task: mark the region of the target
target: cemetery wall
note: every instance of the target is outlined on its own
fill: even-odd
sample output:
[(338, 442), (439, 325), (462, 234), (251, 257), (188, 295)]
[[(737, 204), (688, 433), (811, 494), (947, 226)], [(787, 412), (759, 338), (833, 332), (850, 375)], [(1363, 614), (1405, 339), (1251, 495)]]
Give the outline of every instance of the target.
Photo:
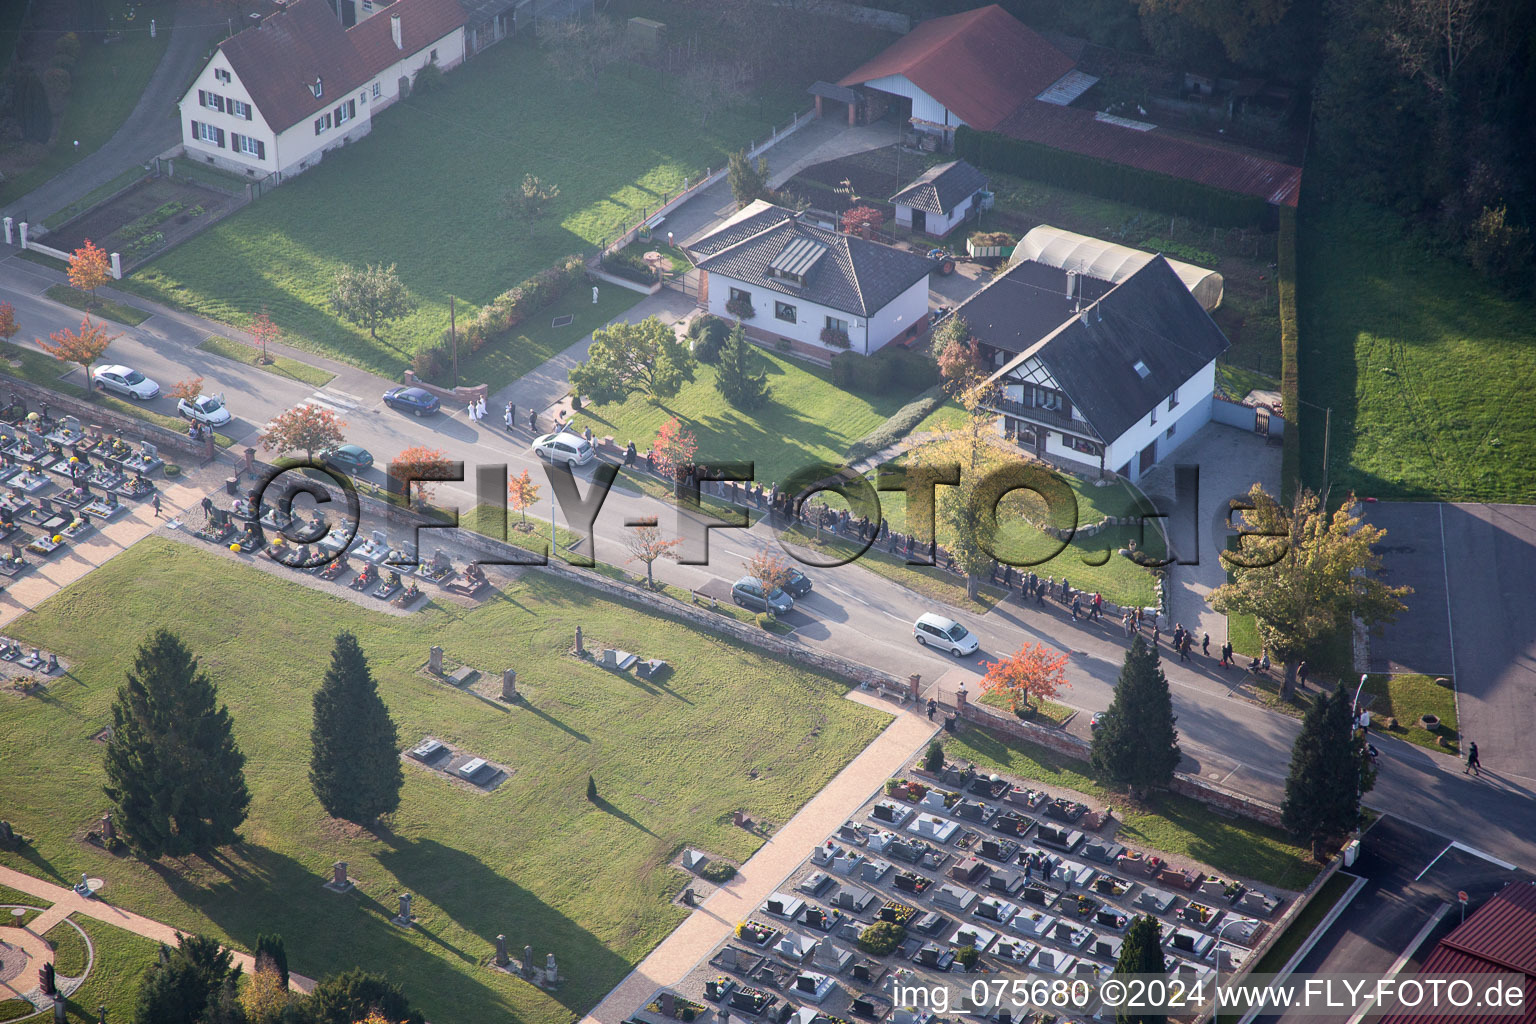
[[(1090, 743), (1060, 729), (1044, 727), (995, 710), (987, 706), (968, 702), (961, 713), (963, 718), (991, 732), (1031, 742), (1083, 762), (1089, 761), (1091, 747)], [(1231, 791), (1191, 775), (1176, 772), (1170, 791), (1198, 801), (1223, 812), (1241, 816), (1268, 826), (1281, 827), (1281, 810), (1276, 805)]]
[[(908, 685), (894, 676), (838, 656), (811, 650), (799, 642), (765, 632), (754, 624), (745, 623), (697, 605), (591, 573), (552, 557), (545, 566), (529, 566), (615, 598), (690, 624), (852, 682), (902, 694), (909, 692)], [(524, 564), (528, 551), (467, 530), (457, 531), (454, 543), (494, 562)], [(364, 495), (358, 495), (365, 520), (384, 521), (403, 525), (407, 523), (442, 527), (442, 523)]]
[(23, 399), (31, 410), (37, 410), (44, 402), (48, 405), (50, 414), (55, 420), (64, 415), (74, 415), (87, 430), (94, 425), (122, 437), (147, 441), (157, 446), (163, 455), (173, 452), (189, 459), (210, 459), (210, 441), (196, 442), (183, 434), (85, 401), (0, 372), (0, 386), (7, 395), (13, 394)]

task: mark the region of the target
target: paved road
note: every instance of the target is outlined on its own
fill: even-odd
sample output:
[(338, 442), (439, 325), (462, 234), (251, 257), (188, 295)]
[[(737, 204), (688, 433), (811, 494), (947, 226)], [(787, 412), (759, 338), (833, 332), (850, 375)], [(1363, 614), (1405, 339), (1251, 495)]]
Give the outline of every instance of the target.
[(176, 106), (198, 70), (204, 65), (209, 48), (228, 24), (212, 7), (184, 0), (178, 8), (173, 26), (157, 25), (157, 31), (171, 30), (171, 39), (162, 58), (133, 111), (118, 130), (103, 146), (23, 197), (7, 205), (2, 213), (35, 224), (135, 165), (143, 165), (181, 140)]

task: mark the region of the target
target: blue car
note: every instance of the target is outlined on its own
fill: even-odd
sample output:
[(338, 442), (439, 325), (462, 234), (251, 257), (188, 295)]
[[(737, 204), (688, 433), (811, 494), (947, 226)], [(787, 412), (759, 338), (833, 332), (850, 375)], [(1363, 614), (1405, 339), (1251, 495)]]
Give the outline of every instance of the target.
[(317, 458), (324, 464), (348, 473), (356, 473), (373, 465), (373, 456), (366, 449), (354, 444), (344, 444), (335, 448), (327, 449), (317, 453)]
[(392, 408), (411, 412), (419, 417), (438, 411), (441, 405), (440, 399), (419, 387), (395, 387), (384, 393), (383, 398), (384, 403)]

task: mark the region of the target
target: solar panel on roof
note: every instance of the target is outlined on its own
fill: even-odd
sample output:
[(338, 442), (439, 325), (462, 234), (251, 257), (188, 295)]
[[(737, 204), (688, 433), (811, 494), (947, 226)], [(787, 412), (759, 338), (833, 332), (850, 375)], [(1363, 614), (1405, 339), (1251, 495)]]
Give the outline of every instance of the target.
[(808, 237), (800, 236), (791, 240), (769, 264), (769, 268), (783, 275), (787, 275), (804, 278), (827, 251), (827, 247)]

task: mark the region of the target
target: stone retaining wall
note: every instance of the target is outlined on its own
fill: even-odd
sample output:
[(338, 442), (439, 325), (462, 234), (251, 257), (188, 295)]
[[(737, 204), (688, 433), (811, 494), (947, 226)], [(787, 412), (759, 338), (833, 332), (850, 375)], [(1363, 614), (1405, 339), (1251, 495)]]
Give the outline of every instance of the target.
[[(485, 384), (469, 386), (458, 386), (452, 389), (444, 388), (419, 380), (413, 371), (407, 369), (402, 376), (405, 385), (421, 388), (446, 403), (467, 407), (472, 401), (476, 402), (482, 398), (489, 399), (489, 386)], [(494, 411), (488, 409), (488, 413)]]
[(48, 404), (50, 417), (57, 419), (64, 415), (73, 415), (87, 429), (97, 425), (109, 433), (149, 442), (157, 446), (163, 456), (173, 453), (190, 460), (212, 460), (216, 450), (211, 435), (201, 442), (196, 442), (182, 433), (166, 429), (150, 422), (120, 413), (0, 372), (0, 387), (5, 395), (15, 394), (27, 403), (29, 409), (35, 411), (44, 403)]

